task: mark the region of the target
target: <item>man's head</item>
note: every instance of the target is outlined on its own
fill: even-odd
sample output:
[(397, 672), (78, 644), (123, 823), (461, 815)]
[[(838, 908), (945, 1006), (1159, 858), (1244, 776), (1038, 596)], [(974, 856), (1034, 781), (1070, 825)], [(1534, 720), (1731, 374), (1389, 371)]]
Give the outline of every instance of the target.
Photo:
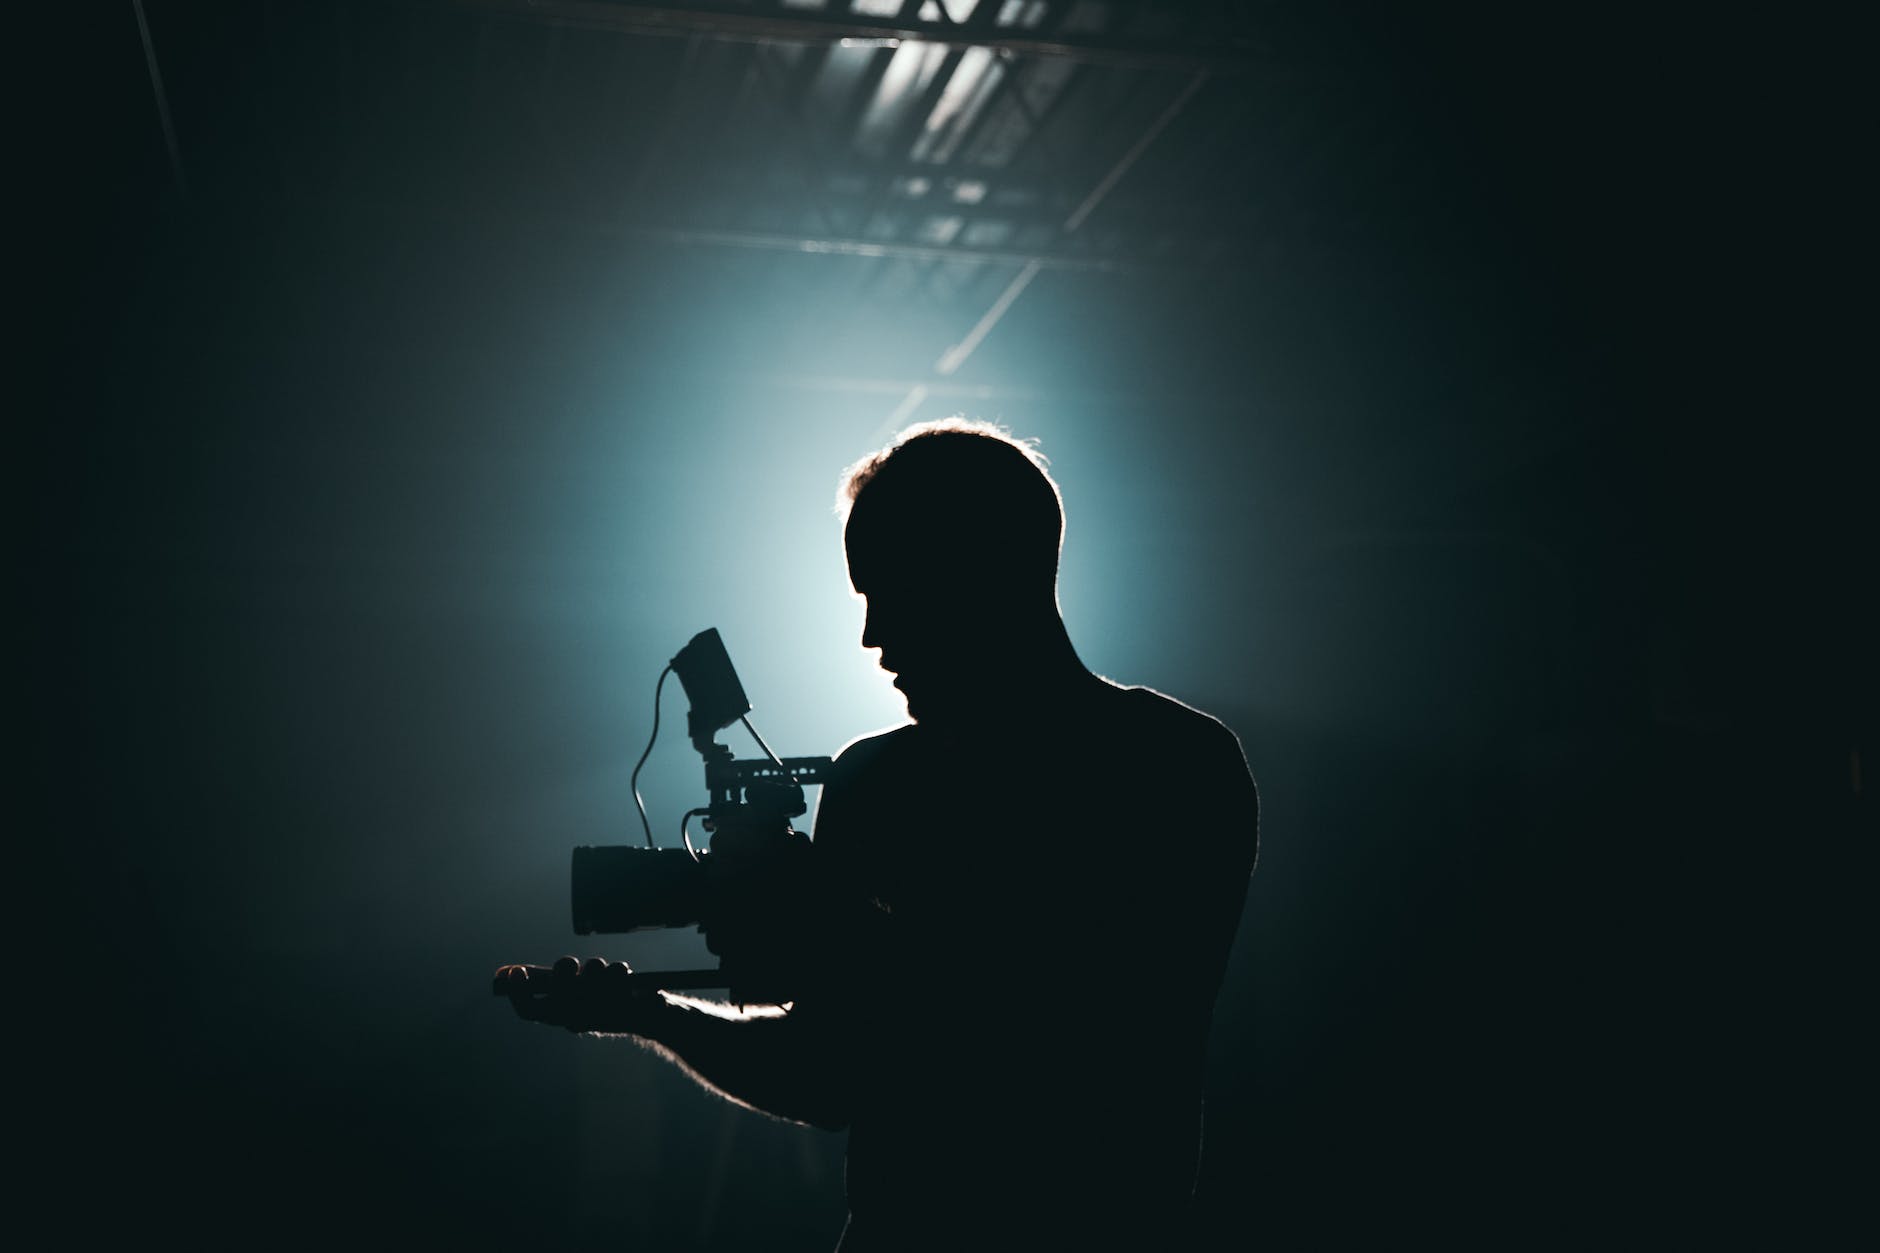
[(1061, 497), (1036, 450), (994, 426), (955, 419), (912, 427), (887, 448), (851, 466), (844, 480), (845, 540), (851, 583), (869, 605), (862, 645), (882, 650), (881, 665), (894, 673), (917, 718), (953, 694), (1003, 682), (1035, 660), (1034, 653), (1063, 639), (1056, 601), (1056, 578), (1063, 527)]

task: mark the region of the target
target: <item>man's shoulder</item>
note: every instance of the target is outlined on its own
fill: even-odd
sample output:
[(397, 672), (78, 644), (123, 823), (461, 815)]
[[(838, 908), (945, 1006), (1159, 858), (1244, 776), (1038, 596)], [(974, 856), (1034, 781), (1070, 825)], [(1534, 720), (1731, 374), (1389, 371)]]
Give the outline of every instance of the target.
[(1233, 731), (1219, 718), (1156, 689), (1144, 686), (1124, 686), (1105, 680), (1110, 694), (1108, 698), (1128, 721), (1142, 728), (1145, 734), (1195, 744), (1205, 744), (1221, 748), (1231, 743), (1236, 754), (1241, 751), (1240, 741)]
[(917, 742), (916, 727), (912, 722), (856, 737), (840, 748), (833, 759), (832, 776), (834, 780), (849, 781), (877, 773), (911, 759)]
[(850, 847), (856, 835), (856, 815), (896, 803), (909, 782), (913, 761), (914, 725), (906, 724), (854, 738), (836, 753), (820, 793), (814, 824), (817, 842), (833, 847)]
[(904, 750), (917, 728), (915, 724), (908, 722), (892, 727), (857, 736), (839, 749), (834, 760), (839, 763), (859, 763), (877, 759), (884, 755)]

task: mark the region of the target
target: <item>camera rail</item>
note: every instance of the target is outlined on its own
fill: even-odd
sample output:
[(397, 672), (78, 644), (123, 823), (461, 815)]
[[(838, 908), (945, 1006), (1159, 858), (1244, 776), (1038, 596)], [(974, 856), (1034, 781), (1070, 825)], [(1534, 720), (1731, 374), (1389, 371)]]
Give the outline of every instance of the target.
[[(665, 990), (677, 991), (726, 988), (732, 982), (720, 968), (664, 971), (635, 971), (609, 983), (609, 992), (643, 992)], [(551, 995), (553, 968), (548, 966), (528, 965), (532, 987), (529, 994), (532, 998)], [(492, 983), (492, 991), (496, 996), (517, 996), (516, 990), (506, 982), (503, 972), (499, 970)]]
[(709, 760), (705, 763), (707, 788), (713, 790), (742, 787), (754, 783), (797, 784), (801, 786), (816, 786), (823, 783), (832, 765), (832, 759), (828, 756), (783, 758), (776, 762), (767, 759)]

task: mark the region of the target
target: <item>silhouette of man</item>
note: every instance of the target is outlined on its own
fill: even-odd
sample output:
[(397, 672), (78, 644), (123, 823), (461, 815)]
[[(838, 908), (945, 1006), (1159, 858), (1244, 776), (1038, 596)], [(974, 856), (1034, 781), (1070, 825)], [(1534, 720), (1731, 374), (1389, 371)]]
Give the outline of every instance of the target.
[[(625, 1031), (649, 1043), (727, 1098), (783, 1118), (848, 1132), (848, 1217), (839, 1250), (1181, 1248), (1199, 1159), (1205, 1052), (1210, 1019), (1257, 853), (1257, 793), (1237, 738), (1218, 721), (1152, 690), (1116, 686), (1083, 666), (1060, 618), (1055, 585), (1064, 518), (1058, 492), (1035, 451), (992, 427), (955, 421), (916, 427), (847, 474), (845, 543), (852, 584), (867, 603), (863, 637), (906, 698), (911, 723), (852, 742), (839, 754), (821, 795), (810, 853), (819, 926), (798, 932), (817, 935), (789, 1007), (751, 1013), (662, 993), (611, 1000), (597, 993), (620, 965), (565, 959), (553, 975), (566, 995), (516, 1003), (518, 1011), (572, 1028)], [(732, 968), (736, 945), (713, 944)]]

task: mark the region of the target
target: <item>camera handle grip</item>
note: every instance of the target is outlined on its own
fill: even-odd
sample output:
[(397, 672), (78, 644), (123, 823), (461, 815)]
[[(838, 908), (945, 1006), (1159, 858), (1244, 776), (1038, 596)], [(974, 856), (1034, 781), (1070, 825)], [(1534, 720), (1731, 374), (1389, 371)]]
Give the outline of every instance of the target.
[[(618, 987), (624, 990), (644, 991), (724, 988), (731, 982), (721, 970), (694, 969), (669, 971), (635, 971), (621, 978)], [(500, 972), (492, 980), (492, 994), (506, 997), (513, 994), (513, 989), (507, 984)], [(533, 983), (538, 975), (546, 981), (552, 973), (552, 966), (526, 965)], [(548, 993), (549, 986), (545, 981), (542, 986), (543, 995)]]

